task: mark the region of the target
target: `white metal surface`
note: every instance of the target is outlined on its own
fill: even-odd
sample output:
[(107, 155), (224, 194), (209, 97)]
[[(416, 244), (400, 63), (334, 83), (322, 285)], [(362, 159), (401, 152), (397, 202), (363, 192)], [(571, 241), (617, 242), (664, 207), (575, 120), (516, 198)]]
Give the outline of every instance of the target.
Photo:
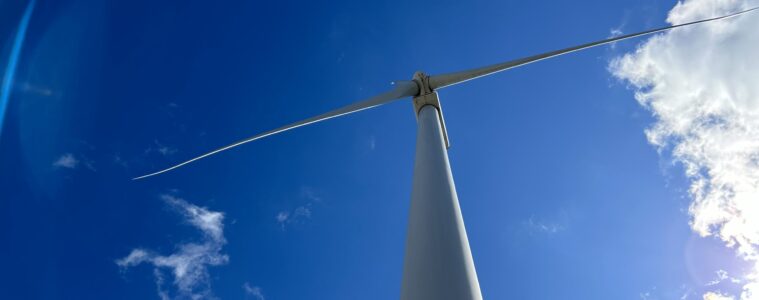
[(407, 235), (401, 296), (401, 300), (453, 300), (482, 299), (474, 265), (452, 176), (440, 124), (438, 111), (434, 106), (428, 105), (421, 108), (418, 117), (417, 145), (414, 169), (413, 185)]

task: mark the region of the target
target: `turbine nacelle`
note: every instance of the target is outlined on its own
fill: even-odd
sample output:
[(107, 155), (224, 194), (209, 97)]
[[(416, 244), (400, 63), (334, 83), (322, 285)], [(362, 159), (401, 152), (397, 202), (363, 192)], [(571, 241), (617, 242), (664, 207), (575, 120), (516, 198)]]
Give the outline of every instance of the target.
[(413, 97), (414, 111), (418, 121), (419, 113), (424, 106), (430, 105), (436, 108), (440, 121), (443, 137), (445, 142), (446, 148), (450, 148), (449, 140), (443, 116), (442, 109), (437, 92), (430, 86), (430, 77), (420, 70), (414, 73), (412, 81), (416, 83), (419, 89), (419, 94)]

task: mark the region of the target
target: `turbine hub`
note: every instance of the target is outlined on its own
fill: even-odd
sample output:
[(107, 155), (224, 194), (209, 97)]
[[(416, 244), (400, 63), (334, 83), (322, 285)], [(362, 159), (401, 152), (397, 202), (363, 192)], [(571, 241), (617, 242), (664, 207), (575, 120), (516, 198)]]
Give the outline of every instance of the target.
[(412, 81), (413, 81), (418, 85), (420, 92), (419, 91), (419, 96), (420, 96), (434, 92), (429, 82), (429, 75), (426, 74), (422, 71), (418, 71), (414, 73)]

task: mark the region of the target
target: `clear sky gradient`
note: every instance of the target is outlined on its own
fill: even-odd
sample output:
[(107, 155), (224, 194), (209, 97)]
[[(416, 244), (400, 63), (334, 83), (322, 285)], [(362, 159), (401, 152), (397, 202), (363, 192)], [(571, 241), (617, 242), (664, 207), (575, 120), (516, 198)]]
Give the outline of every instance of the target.
[[(180, 251), (181, 245), (214, 243), (199, 229), (176, 199), (224, 215), (221, 252), (229, 261), (207, 267), (207, 279), (194, 290), (223, 299), (395, 299), (399, 296), (417, 124), (408, 100), (272, 136), (144, 181), (129, 180), (248, 136), (321, 113), (389, 89), (391, 80), (408, 79), (419, 69), (433, 74), (476, 67), (608, 37), (613, 28), (627, 33), (662, 26), (673, 1), (643, 0), (599, 1), (246, 1), (38, 1), (31, 18), (8, 104), (0, 146), (0, 299), (158, 299), (161, 291), (180, 298), (171, 269), (161, 269), (164, 282), (158, 289), (152, 263), (121, 267), (116, 263), (138, 248), (164, 257)], [(628, 87), (608, 72), (608, 61), (631, 50), (642, 40), (638, 39), (544, 61), (442, 90), (440, 95), (451, 144), (449, 155), (483, 296), (487, 299), (681, 299), (699, 299), (719, 270), (739, 274), (746, 266), (716, 239), (697, 237), (689, 227), (687, 183), (681, 168), (649, 144), (643, 131), (652, 123), (651, 114), (637, 103)], [(5, 69), (27, 1), (1, 1), (0, 6), (0, 71)], [(741, 286), (720, 283), (720, 290), (733, 292)]]

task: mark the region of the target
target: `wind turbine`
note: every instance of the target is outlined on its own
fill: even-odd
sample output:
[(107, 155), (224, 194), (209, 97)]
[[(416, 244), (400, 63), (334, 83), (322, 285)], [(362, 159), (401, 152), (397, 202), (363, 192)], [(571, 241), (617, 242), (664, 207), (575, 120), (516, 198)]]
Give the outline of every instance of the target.
[(375, 107), (411, 96), (418, 127), (411, 204), (409, 215), (401, 292), (401, 299), (482, 299), (478, 281), (458, 200), (446, 150), (450, 147), (437, 90), (474, 79), (553, 57), (606, 44), (686, 26), (728, 18), (759, 9), (755, 7), (728, 15), (654, 29), (615, 37), (479, 68), (459, 72), (430, 76), (422, 72), (415, 72), (412, 80), (395, 82), (392, 90), (329, 112), (274, 129), (217, 149), (162, 170), (132, 179), (141, 179), (170, 171), (198, 160), (259, 139), (296, 128)]

